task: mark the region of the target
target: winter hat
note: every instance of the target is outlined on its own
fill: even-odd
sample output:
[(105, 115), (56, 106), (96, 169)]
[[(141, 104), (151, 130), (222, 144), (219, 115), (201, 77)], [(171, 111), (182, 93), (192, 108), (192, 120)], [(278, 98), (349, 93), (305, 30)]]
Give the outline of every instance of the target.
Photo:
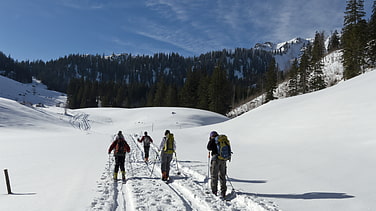
[(170, 132), (171, 131), (167, 130), (165, 131), (165, 135), (170, 134)]
[(218, 133), (216, 131), (212, 131), (210, 134), (210, 137), (214, 137), (218, 136)]
[(120, 139), (118, 138), (123, 139), (124, 137), (122, 133), (122, 131), (119, 131), (117, 135), (117, 139)]

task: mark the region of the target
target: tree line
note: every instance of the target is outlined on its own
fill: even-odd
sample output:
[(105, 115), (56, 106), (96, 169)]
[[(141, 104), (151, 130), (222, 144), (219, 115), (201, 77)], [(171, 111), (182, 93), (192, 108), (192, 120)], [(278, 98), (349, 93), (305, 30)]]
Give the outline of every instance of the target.
[(17, 61), (14, 61), (10, 56), (6, 56), (3, 52), (0, 52), (0, 75), (7, 77), (22, 83), (31, 83), (32, 81), (32, 76), (30, 72), (30, 71)]
[(57, 90), (68, 94), (68, 107), (73, 108), (79, 108), (103, 106), (108, 107), (129, 107), (127, 108), (146, 106), (178, 106), (205, 109), (224, 114), (235, 104), (245, 100), (251, 96), (261, 92), (265, 73), (274, 56), (269, 52), (255, 49), (244, 49), (238, 48), (234, 50), (213, 51), (196, 57), (185, 58), (176, 53), (168, 54), (159, 53), (152, 56), (127, 54), (106, 56), (102, 55), (72, 55), (46, 62), (41, 61), (25, 62), (24, 67), (30, 70), (33, 75), (39, 79), (51, 89)]
[(324, 75), (322, 70), (324, 65), (322, 59), (326, 55), (336, 50), (342, 50), (343, 54), (342, 59), (344, 67), (344, 71), (343, 76), (345, 80), (352, 78), (362, 73), (364, 68), (369, 67), (376, 67), (376, 17), (375, 13), (376, 7), (376, 2), (374, 0), (371, 18), (368, 22), (364, 19), (365, 14), (364, 9), (364, 0), (347, 0), (347, 4), (345, 12), (343, 29), (341, 35), (335, 30), (331, 35), (326, 49), (324, 32), (316, 32), (314, 42), (305, 46), (302, 56), (294, 61), (288, 75), (289, 80), (288, 82), (289, 90), (288, 95), (291, 96), (319, 90), (325, 88), (330, 85), (325, 82)]
[(349, 79), (358, 75), (362, 73), (365, 67), (376, 66), (376, 16), (375, 12), (376, 8), (376, 1), (373, 2), (372, 13), (370, 20), (368, 21), (364, 18), (366, 14), (364, 10), (364, 0), (347, 0), (347, 3), (344, 20), (344, 25), (342, 31), (342, 45), (343, 53), (344, 75), (344, 79)]

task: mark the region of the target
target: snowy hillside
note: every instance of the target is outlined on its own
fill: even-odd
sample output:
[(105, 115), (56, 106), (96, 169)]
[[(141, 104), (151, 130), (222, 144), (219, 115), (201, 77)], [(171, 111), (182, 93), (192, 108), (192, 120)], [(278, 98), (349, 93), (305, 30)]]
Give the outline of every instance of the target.
[[(363, 94), (376, 89), (376, 70), (340, 83), (324, 90), (304, 95), (272, 101), (231, 120), (223, 116), (207, 111), (183, 108), (142, 108), (136, 109), (100, 108), (69, 110), (64, 114), (63, 108), (53, 106), (37, 107), (26, 107), (8, 99), (0, 98), (0, 167), (9, 170), (13, 194), (7, 195), (4, 180), (0, 184), (0, 210), (32, 211), (47, 210), (215, 210), (301, 210), (309, 211), (326, 210), (356, 211), (376, 209), (374, 201), (376, 194), (371, 187), (375, 186), (376, 171), (372, 166), (376, 161), (376, 98)], [(208, 193), (208, 160), (206, 146), (209, 133), (213, 130), (229, 135), (234, 153), (232, 162), (228, 163), (228, 201), (223, 201)], [(161, 181), (160, 164), (153, 147), (149, 166), (143, 162), (142, 146), (136, 140), (143, 131), (147, 130), (154, 140), (155, 146), (159, 145), (165, 129), (170, 129), (176, 138), (178, 164), (174, 158), (171, 175), (174, 181), (169, 185)], [(124, 184), (112, 181), (113, 158), (106, 153), (115, 132), (123, 130), (132, 149), (126, 160), (128, 182)], [(3, 93), (13, 92), (1, 83), (0, 88)]]
[(299, 58), (302, 54), (303, 52), (303, 48), (308, 44), (312, 42), (312, 39), (295, 38), (289, 41), (276, 44), (270, 42), (262, 43), (264, 44), (259, 43), (254, 46), (255, 49), (259, 49), (272, 52), (273, 54), (279, 69), (282, 71), (284, 71), (288, 70), (291, 66), (295, 58)]
[[(337, 50), (327, 55), (322, 59), (324, 64), (323, 68), (324, 80), (328, 86), (332, 86), (336, 84), (342, 80), (343, 76), (343, 65), (341, 60), (342, 54), (341, 50)], [(228, 113), (227, 116), (234, 117), (238, 116), (244, 113), (260, 106), (264, 103), (266, 98), (265, 94), (264, 94), (240, 106), (235, 108)], [(287, 97), (288, 92), (289, 88), (289, 80), (284, 82), (280, 83), (274, 93), (274, 97), (278, 99), (282, 99)]]
[(1, 97), (17, 101), (27, 105), (52, 106), (66, 103), (66, 98), (65, 94), (53, 91), (47, 90), (45, 85), (42, 84), (38, 81), (34, 79), (32, 83), (28, 84), (24, 84), (0, 75), (0, 97)]

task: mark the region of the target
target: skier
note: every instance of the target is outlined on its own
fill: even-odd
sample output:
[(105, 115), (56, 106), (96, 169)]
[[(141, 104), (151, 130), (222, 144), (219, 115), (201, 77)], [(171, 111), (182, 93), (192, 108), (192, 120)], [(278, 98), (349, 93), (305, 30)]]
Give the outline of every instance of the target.
[(150, 143), (153, 143), (153, 141), (151, 137), (147, 135), (149, 134), (145, 131), (144, 134), (141, 139), (138, 139), (138, 140), (141, 144), (143, 141), (144, 147), (144, 161), (147, 162), (148, 162), (149, 158)]
[(172, 162), (173, 153), (175, 152), (176, 148), (175, 141), (172, 133), (168, 130), (165, 131), (165, 136), (162, 140), (159, 150), (161, 151), (161, 164), (162, 180), (164, 181), (168, 181), (169, 177), (170, 165), (171, 160)]
[(110, 154), (112, 150), (114, 150), (115, 164), (114, 172), (113, 176), (114, 180), (117, 180), (117, 176), (118, 174), (119, 168), (121, 169), (122, 179), (123, 180), (125, 180), (125, 156), (126, 152), (130, 153), (130, 148), (125, 139), (122, 133), (122, 131), (119, 131), (115, 139), (108, 149), (108, 154)]
[[(221, 189), (221, 197), (225, 198), (226, 194), (227, 187), (226, 184), (226, 172), (227, 168), (226, 164), (226, 160), (220, 159), (219, 156), (218, 147), (219, 149), (218, 142), (218, 134), (215, 130), (210, 133), (209, 141), (207, 147), (208, 150), (211, 151), (212, 158), (211, 161), (210, 171), (211, 177), (211, 185), (212, 193), (217, 196), (218, 188), (218, 177), (219, 177)], [(231, 151), (231, 147), (229, 150)]]

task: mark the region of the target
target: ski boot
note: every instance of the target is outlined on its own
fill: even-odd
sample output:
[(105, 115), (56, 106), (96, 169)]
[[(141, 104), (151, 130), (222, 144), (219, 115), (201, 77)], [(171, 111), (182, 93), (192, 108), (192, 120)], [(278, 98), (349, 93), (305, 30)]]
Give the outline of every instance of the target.
[(126, 179), (125, 175), (125, 171), (121, 171), (122, 175), (122, 180), (125, 181)]
[(117, 180), (117, 177), (118, 173), (116, 172), (114, 172), (113, 177), (114, 180)]

